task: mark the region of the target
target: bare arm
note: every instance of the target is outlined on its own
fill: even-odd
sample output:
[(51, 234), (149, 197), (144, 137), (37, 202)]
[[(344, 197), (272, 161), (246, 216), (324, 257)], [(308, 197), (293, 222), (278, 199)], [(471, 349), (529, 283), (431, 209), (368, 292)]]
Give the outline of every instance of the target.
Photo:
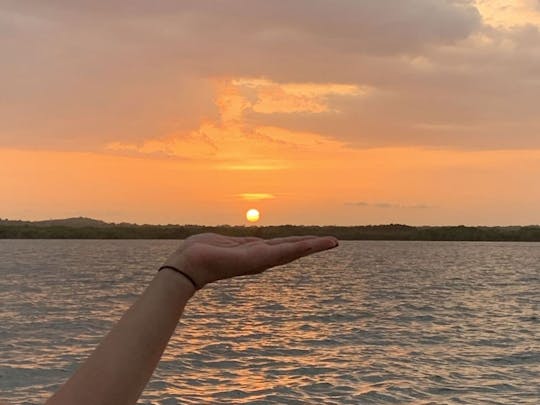
[[(166, 268), (157, 274), (141, 296), (125, 314), (77, 371), (46, 404), (51, 405), (77, 404), (82, 405), (135, 404), (153, 372), (176, 326), (186, 304), (197, 290), (185, 276)], [(198, 289), (211, 282), (236, 276), (259, 273), (271, 267), (287, 263), (309, 254), (335, 247), (338, 241), (334, 238), (296, 237), (265, 240), (254, 238), (235, 238), (212, 234), (201, 234), (187, 239), (183, 244), (165, 263), (181, 270), (194, 280)]]
[(71, 379), (46, 403), (49, 404), (135, 404), (158, 362), (165, 347), (176, 326), (187, 300), (193, 295), (194, 289), (187, 280), (169, 270), (163, 270), (156, 275), (143, 294), (125, 314)]

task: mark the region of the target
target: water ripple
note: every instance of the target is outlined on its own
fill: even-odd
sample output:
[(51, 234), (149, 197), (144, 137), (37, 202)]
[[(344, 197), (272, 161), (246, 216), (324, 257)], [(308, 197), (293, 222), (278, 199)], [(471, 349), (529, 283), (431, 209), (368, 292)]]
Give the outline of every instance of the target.
[[(538, 309), (540, 302), (540, 250), (536, 244), (522, 243), (386, 242), (344, 242), (339, 249), (316, 255), (255, 277), (242, 277), (206, 287), (193, 298), (139, 404), (194, 404), (217, 403), (259, 404), (353, 404), (404, 403), (427, 404), (451, 403), (536, 404), (540, 398), (540, 325)], [(0, 241), (0, 393), (13, 404), (41, 403), (66, 379), (147, 285), (155, 269), (178, 243), (174, 241), (4, 241)]]

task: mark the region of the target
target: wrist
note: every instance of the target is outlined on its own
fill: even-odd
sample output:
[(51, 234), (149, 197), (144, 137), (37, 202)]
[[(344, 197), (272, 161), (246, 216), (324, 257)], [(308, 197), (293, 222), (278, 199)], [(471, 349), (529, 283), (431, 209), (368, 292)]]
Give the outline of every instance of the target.
[(187, 280), (188, 280), (195, 290), (197, 290), (201, 288), (197, 283), (189, 274), (178, 267), (177, 267), (170, 265), (163, 265), (158, 269), (158, 273), (159, 272), (163, 270), (171, 270), (179, 274), (185, 278)]
[(163, 285), (164, 288), (171, 291), (171, 293), (177, 294), (180, 293), (183, 295), (187, 295), (190, 297), (194, 295), (197, 289), (188, 278), (174, 270), (167, 268), (165, 268), (157, 272), (155, 279), (158, 283)]
[[(165, 266), (170, 266), (178, 270), (178, 273), (183, 273), (183, 277), (187, 276), (187, 279), (191, 280), (195, 286), (196, 290), (203, 288), (208, 282), (206, 279), (205, 274), (200, 265), (192, 262), (183, 250), (179, 249), (172, 254), (164, 263), (162, 267)], [(182, 274), (177, 274), (178, 276), (182, 276)]]

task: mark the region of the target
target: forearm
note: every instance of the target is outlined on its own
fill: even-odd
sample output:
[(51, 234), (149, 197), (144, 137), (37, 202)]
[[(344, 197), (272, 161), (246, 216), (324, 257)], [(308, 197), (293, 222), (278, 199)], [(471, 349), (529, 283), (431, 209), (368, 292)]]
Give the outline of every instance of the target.
[(118, 405), (135, 404), (153, 372), (177, 324), (185, 305), (194, 292), (193, 286), (179, 274), (169, 270), (161, 270), (141, 296), (125, 314), (73, 376), (46, 404), (51, 405), (77, 404), (82, 405), (98, 405), (113, 404)]

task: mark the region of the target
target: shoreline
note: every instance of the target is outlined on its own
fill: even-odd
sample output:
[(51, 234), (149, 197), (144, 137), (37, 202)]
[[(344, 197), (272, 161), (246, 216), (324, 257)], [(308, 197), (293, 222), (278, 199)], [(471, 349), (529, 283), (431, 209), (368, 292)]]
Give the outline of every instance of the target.
[(411, 226), (398, 224), (350, 226), (277, 225), (271, 226), (239, 226), (223, 225), (215, 226), (193, 225), (156, 225), (114, 224), (85, 219), (62, 220), (30, 222), (0, 220), (0, 239), (96, 239), (100, 240), (117, 239), (135, 240), (139, 239), (160, 240), (165, 239), (178, 240), (200, 233), (210, 232), (233, 236), (254, 236), (266, 239), (296, 235), (334, 236), (341, 240), (438, 241), (515, 242), (540, 242), (540, 226), (534, 225), (528, 226)]

